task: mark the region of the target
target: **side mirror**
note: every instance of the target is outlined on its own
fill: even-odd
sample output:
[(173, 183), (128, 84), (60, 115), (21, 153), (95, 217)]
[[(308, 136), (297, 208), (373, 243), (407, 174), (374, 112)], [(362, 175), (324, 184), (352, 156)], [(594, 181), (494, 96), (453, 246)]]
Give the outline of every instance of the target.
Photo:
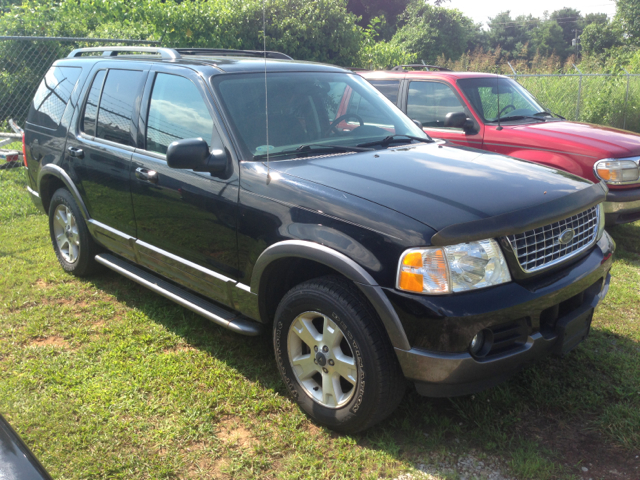
[(193, 138), (174, 141), (168, 147), (166, 154), (167, 163), (169, 167), (179, 169), (190, 169), (201, 172), (209, 172), (212, 174), (222, 174), (227, 170), (228, 164), (228, 159), (224, 150), (215, 150), (211, 153), (207, 142), (200, 138)]
[(452, 128), (461, 128), (467, 131), (473, 129), (474, 124), (472, 120), (467, 118), (466, 113), (462, 112), (451, 112), (445, 115), (445, 119), (444, 126)]
[(413, 123), (417, 126), (422, 130), (423, 130), (423, 125), (420, 121), (416, 119), (412, 119)]

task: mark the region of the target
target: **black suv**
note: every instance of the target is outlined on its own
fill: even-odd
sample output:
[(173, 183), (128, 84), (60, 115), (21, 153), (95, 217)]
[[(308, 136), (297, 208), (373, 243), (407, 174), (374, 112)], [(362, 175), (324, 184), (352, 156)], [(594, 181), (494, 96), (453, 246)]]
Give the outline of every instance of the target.
[(451, 396), (471, 393), (507, 378), (526, 362), (550, 353), (566, 354), (588, 335), (594, 308), (607, 293), (614, 243), (603, 228), (606, 188), (560, 171), (495, 154), (434, 141), (363, 78), (337, 67), (294, 61), (279, 53), (130, 47), (80, 49), (52, 65), (35, 96), (25, 129), (25, 148), (32, 199), (49, 217), (52, 245), (63, 269), (78, 276), (89, 275), (104, 265), (239, 334), (254, 335), (271, 328), (277, 365), (289, 390), (302, 409), (315, 420), (341, 432), (359, 432), (386, 417), (400, 401), (408, 379), (426, 396)]

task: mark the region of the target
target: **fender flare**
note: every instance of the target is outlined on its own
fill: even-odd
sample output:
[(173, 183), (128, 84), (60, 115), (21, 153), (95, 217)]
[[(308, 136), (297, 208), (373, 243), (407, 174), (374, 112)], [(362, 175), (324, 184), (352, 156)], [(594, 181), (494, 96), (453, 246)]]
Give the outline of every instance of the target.
[(273, 262), (281, 258), (294, 257), (308, 259), (330, 267), (355, 283), (372, 305), (381, 319), (393, 346), (408, 351), (411, 347), (403, 327), (397, 314), (384, 292), (369, 273), (353, 260), (345, 255), (324, 245), (312, 242), (300, 240), (286, 240), (274, 244), (265, 249), (259, 257), (254, 266), (251, 279), (251, 293), (259, 294), (261, 281), (266, 268)]
[(77, 187), (66, 171), (59, 166), (54, 164), (47, 164), (40, 169), (37, 182), (38, 188), (38, 193), (42, 196), (42, 182), (45, 177), (50, 175), (55, 177), (62, 181), (73, 196), (77, 204), (78, 205), (85, 220), (88, 221), (90, 217), (88, 210), (79, 192)]

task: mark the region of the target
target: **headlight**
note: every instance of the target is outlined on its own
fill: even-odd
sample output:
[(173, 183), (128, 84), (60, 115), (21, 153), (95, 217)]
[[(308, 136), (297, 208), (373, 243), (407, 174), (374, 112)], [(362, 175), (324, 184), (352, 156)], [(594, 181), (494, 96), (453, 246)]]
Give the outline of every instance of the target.
[(600, 240), (604, 232), (605, 226), (605, 214), (603, 202), (598, 205), (598, 229), (597, 233), (596, 242)]
[(511, 281), (509, 270), (499, 245), (494, 239), (480, 241), (439, 248), (434, 247), (406, 250), (400, 260), (396, 285), (399, 290), (428, 294), (444, 294), (482, 288), (505, 283)]
[(607, 183), (612, 185), (636, 182), (640, 179), (640, 170), (637, 162), (632, 160), (624, 160), (604, 159), (595, 163), (594, 168), (597, 177)]

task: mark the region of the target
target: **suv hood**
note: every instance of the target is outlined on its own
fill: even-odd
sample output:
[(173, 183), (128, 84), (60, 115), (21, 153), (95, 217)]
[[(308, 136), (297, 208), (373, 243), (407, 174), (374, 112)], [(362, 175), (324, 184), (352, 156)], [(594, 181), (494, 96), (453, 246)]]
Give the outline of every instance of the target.
[(349, 193), (404, 214), (436, 230), (455, 224), (482, 219), (542, 204), (589, 187), (591, 182), (564, 172), (528, 162), (464, 147), (434, 144), (410, 145), (391, 149), (333, 156), (271, 162), (272, 170)]
[(509, 143), (521, 144), (530, 146), (533, 144), (545, 147), (553, 144), (553, 150), (565, 151), (569, 153), (576, 153), (592, 157), (596, 160), (604, 158), (622, 158), (640, 155), (640, 135), (635, 133), (610, 127), (590, 124), (566, 121), (552, 121), (530, 124), (525, 124), (509, 126), (503, 122), (503, 128), (509, 131)]

